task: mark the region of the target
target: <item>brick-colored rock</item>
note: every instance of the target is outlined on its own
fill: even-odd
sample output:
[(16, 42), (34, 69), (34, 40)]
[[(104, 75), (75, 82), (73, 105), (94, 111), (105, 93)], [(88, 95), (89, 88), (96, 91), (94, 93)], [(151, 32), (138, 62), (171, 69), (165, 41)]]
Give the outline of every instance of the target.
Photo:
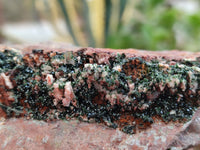
[[(131, 135), (124, 133), (117, 129), (108, 128), (104, 124), (81, 122), (77, 120), (72, 120), (68, 121), (58, 120), (54, 122), (48, 122), (33, 120), (26, 120), (22, 118), (18, 118), (4, 119), (5, 113), (0, 109), (0, 116), (2, 116), (0, 123), (0, 149), (49, 149), (47, 150), (56, 149), (61, 149), (63, 150), (74, 149), (132, 149), (136, 150), (143, 149), (151, 149), (149, 150), (164, 149), (174, 147), (178, 149), (185, 149), (196, 146), (200, 144), (200, 114), (200, 109), (196, 111), (191, 121), (185, 123), (173, 122), (165, 123), (160, 120), (156, 120), (149, 128), (136, 132), (136, 134)], [(198, 57), (200, 57), (200, 52), (196, 53), (188, 52), (173, 51), (153, 52), (136, 50), (132, 49), (126, 50), (120, 50), (100, 49), (88, 48), (83, 50), (85, 54), (98, 53), (98, 60), (101, 62), (106, 62), (110, 56), (115, 55), (118, 53), (126, 53), (130, 57), (139, 56), (147, 60), (155, 58), (160, 59), (165, 58), (171, 60), (180, 60), (184, 58), (194, 60)], [(68, 45), (64, 44), (57, 44), (51, 43), (49, 44), (42, 44), (29, 46), (25, 45), (11, 46), (22, 49), (24, 54), (35, 48), (38, 49), (45, 49), (46, 51), (50, 51), (54, 50), (59, 51), (72, 50), (76, 51), (81, 48), (72, 48)], [(1, 45), (0, 50), (3, 49), (8, 48), (8, 46)]]

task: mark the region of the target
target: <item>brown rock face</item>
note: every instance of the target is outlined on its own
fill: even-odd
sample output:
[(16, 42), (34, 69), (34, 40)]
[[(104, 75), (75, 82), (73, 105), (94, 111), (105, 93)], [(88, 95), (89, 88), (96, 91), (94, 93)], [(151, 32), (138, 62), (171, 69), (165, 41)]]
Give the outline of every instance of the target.
[(152, 150), (164, 150), (168, 148), (187, 149), (187, 148), (196, 146), (200, 143), (199, 138), (199, 132), (200, 134), (199, 109), (190, 123), (189, 121), (187, 124), (174, 123), (170, 123), (166, 124), (158, 121), (153, 124), (151, 128), (141, 132), (133, 135), (129, 135), (115, 129), (108, 128), (102, 125), (95, 123), (78, 122), (77, 120), (65, 121), (48, 122), (32, 120), (14, 119), (2, 120), (0, 123), (0, 140), (1, 138), (0, 148), (4, 150), (17, 149), (29, 149), (33, 150), (38, 149), (46, 149), (51, 150), (57, 149), (61, 150), (82, 149), (94, 150), (99, 149), (128, 149), (141, 150), (145, 149)]
[[(45, 149), (52, 150), (56, 149), (60, 150), (83, 149), (129, 149), (140, 150), (144, 149), (155, 150), (175, 148), (180, 149), (186, 149), (196, 147), (200, 144), (200, 109), (196, 110), (192, 118), (189, 122), (181, 122), (175, 121), (163, 122), (160, 118), (155, 117), (153, 122), (146, 128), (139, 130), (134, 130), (134, 134), (130, 135), (122, 132), (119, 128), (115, 129), (105, 126), (105, 123), (99, 123), (95, 122), (91, 123), (80, 121), (76, 119), (72, 119), (68, 121), (64, 120), (49, 121), (27, 120), (23, 118), (15, 118), (3, 119), (6, 115), (5, 111), (0, 106), (0, 114), (1, 118), (0, 123), (0, 149), (8, 149), (6, 150), (15, 149)], [(74, 53), (81, 51), (84, 55), (93, 56), (95, 59), (88, 61), (95, 61), (99, 64), (106, 64), (113, 57), (120, 53), (120, 54), (124, 53), (128, 57), (139, 57), (147, 61), (155, 59), (161, 61), (164, 59), (170, 61), (170, 64), (186, 59), (190, 59), (190, 61), (196, 60), (200, 57), (200, 53), (195, 53), (175, 51), (154, 52), (130, 49), (126, 50), (97, 49), (91, 48), (71, 48), (71, 45), (50, 43), (48, 44), (41, 44), (29, 46), (25, 45), (21, 46), (22, 45), (12, 46), (21, 49), (23, 54), (26, 54), (33, 49), (43, 49), (46, 51), (56, 51), (63, 52), (67, 50), (69, 51), (73, 50)], [(142, 64), (140, 66), (140, 60), (135, 59), (129, 63), (135, 68), (129, 67), (126, 68), (125, 73), (132, 76), (132, 80), (142, 79), (141, 74), (148, 74), (142, 70), (146, 70), (146, 66)], [(5, 82), (0, 75), (0, 88), (3, 93), (0, 93), (0, 102), (7, 106), (9, 106), (14, 100), (9, 93), (11, 91), (9, 81)], [(71, 83), (66, 82), (58, 99), (53, 102), (57, 104), (62, 101), (65, 106), (76, 106), (77, 99), (70, 105), (69, 97), (74, 97), (72, 92)], [(157, 98), (159, 94), (158, 93), (164, 88), (160, 85), (157, 86), (158, 92), (154, 91), (153, 93), (147, 93), (148, 100), (153, 100)], [(125, 114), (120, 116), (119, 123), (120, 124), (132, 123), (132, 118)], [(95, 97), (93, 101), (100, 105), (106, 102), (98, 100), (105, 96), (103, 89), (99, 97)], [(145, 102), (139, 109), (142, 111), (149, 107)], [(174, 87), (174, 84), (179, 82), (172, 78), (175, 83), (170, 83), (166, 86)], [(50, 85), (52, 84), (53, 80), (49, 74), (47, 77)], [(8, 46), (0, 45), (0, 51), (9, 47)], [(177, 102), (182, 100), (182, 94), (177, 98)], [(135, 89), (135, 85), (131, 83), (129, 87)], [(34, 61), (39, 61), (38, 57), (33, 57)], [(172, 110), (169, 112), (173, 115), (176, 111)], [(116, 66), (115, 69), (121, 71), (120, 67)], [(159, 66), (169, 68), (161, 63)], [(95, 79), (90, 76), (90, 80), (92, 81)], [(27, 61), (32, 61), (27, 56)], [(120, 103), (113, 100), (112, 103)], [(146, 89), (142, 88), (139, 90), (143, 91)], [(39, 80), (40, 76), (35, 79), (35, 80)], [(109, 87), (112, 91), (114, 87)], [(195, 89), (198, 91), (196, 87), (190, 87)], [(177, 89), (172, 89), (172, 93)], [(84, 116), (82, 116), (82, 120), (84, 120)]]

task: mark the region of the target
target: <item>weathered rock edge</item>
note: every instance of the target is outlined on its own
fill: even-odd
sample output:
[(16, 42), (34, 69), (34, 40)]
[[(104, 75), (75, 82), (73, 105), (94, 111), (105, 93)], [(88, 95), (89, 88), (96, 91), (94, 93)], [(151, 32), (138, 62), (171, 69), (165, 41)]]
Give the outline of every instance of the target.
[[(165, 149), (168, 147), (174, 147), (185, 148), (193, 146), (198, 144), (199, 141), (197, 140), (199, 129), (198, 124), (199, 126), (198, 119), (199, 121), (198, 110), (197, 112), (194, 116), (191, 122), (187, 123), (188, 124), (174, 123), (164, 124), (158, 121), (153, 124), (152, 128), (145, 131), (132, 136), (126, 135), (121, 136), (120, 134), (122, 134), (124, 134), (119, 131), (119, 135), (115, 137), (121, 139), (121, 137), (125, 137), (125, 142), (121, 142), (117, 141), (119, 143), (117, 148), (126, 148), (130, 149), (134, 148), (135, 145), (139, 146), (136, 148), (144, 148), (147, 146), (150, 150), (150, 148), (155, 149), (156, 144), (157, 145), (161, 145), (165, 147), (162, 148)], [(185, 55), (185, 58), (195, 60), (198, 56), (199, 58), (199, 53), (191, 53), (174, 51), (170, 55), (169, 52), (147, 52), (147, 54), (143, 54), (145, 51), (130, 50), (130, 52), (129, 51), (127, 52), (123, 51), (125, 53), (130, 53), (131, 56), (132, 57), (138, 55), (136, 56), (141, 56), (148, 59), (155, 58), (165, 58), (173, 60), (181, 60)], [(19, 122), (25, 125), (27, 121), (24, 121), (20, 119), (13, 120), (11, 119), (12, 120), (7, 120), (2, 122), (2, 124), (6, 124), (7, 123), (12, 122), (11, 124), (15, 126), (15, 125), (19, 124)], [(153, 132), (155, 133), (154, 137), (150, 136), (151, 140), (147, 140), (142, 144), (143, 140), (142, 137)], [(102, 57), (104, 57), (108, 54), (109, 55), (115, 53), (115, 51), (113, 50), (103, 50), (104, 54)], [(102, 49), (97, 49), (89, 48), (84, 52), (89, 53), (92, 51), (98, 52), (102, 52)], [(112, 148), (116, 146), (113, 145), (113, 140), (110, 140), (110, 145), (105, 148)], [(89, 124), (90, 128), (95, 126), (99, 126), (100, 125), (93, 124)], [(186, 137), (190, 137), (191, 138), (187, 138), (192, 141), (189, 141), (183, 140), (185, 136)], [(117, 132), (113, 130), (109, 129), (105, 129), (109, 131), (111, 130), (113, 133)], [(72, 122), (67, 122), (70, 124), (74, 124), (73, 120)], [(87, 147), (91, 145), (91, 143), (87, 144), (86, 143)], [(179, 54), (182, 56), (175, 56), (175, 54)], [(159, 144), (154, 142), (159, 140)], [(166, 131), (167, 133), (169, 129), (169, 134), (166, 135)], [(7, 130), (3, 126), (4, 130), (5, 132)], [(30, 47), (26, 48), (24, 49), (30, 49)], [(38, 121), (34, 121), (34, 123), (36, 122), (40, 123)], [(49, 123), (48, 126), (52, 124), (53, 123)], [(139, 135), (139, 139), (141, 140), (137, 140)], [(156, 148), (160, 149), (160, 146)], [(63, 51), (62, 47), (60, 50)], [(43, 49), (42, 47), (37, 47)], [(119, 53), (122, 51), (117, 51)], [(29, 122), (32, 124), (32, 121)], [(86, 124), (84, 123), (79, 123), (82, 124)], [(91, 132), (92, 136), (94, 135)], [(5, 141), (4, 146), (6, 145)], [(96, 145), (97, 144), (92, 144), (92, 145)], [(70, 130), (70, 128), (66, 130)], [(163, 134), (162, 130), (164, 130)], [(161, 143), (164, 142), (165, 144)], [(15, 122), (15, 124), (12, 123)], [(102, 128), (102, 126), (99, 127)], [(1, 130), (2, 132), (2, 127)], [(170, 142), (165, 142), (168, 141)]]

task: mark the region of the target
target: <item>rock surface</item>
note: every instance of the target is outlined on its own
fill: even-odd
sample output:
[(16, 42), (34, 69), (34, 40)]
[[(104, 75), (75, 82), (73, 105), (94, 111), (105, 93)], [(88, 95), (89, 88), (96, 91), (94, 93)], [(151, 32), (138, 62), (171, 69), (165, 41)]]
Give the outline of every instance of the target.
[[(17, 149), (49, 149), (47, 150), (56, 149), (60, 149), (64, 150), (73, 149), (129, 149), (139, 150), (146, 149), (152, 150), (173, 148), (178, 149), (185, 149), (194, 148), (198, 149), (198, 145), (200, 144), (200, 109), (198, 109), (190, 122), (185, 123), (171, 122), (166, 124), (158, 120), (153, 123), (150, 128), (147, 129), (132, 135), (126, 134), (118, 130), (109, 128), (101, 124), (93, 123), (81, 122), (77, 120), (73, 120), (67, 121), (59, 120), (55, 122), (48, 122), (32, 120), (25, 120), (21, 118), (15, 118), (7, 119), (1, 118), (0, 125), (0, 149), (4, 150)], [(131, 56), (138, 55), (146, 58), (151, 57), (166, 57), (170, 59), (182, 59), (180, 58), (194, 59), (200, 56), (200, 53), (181, 52), (177, 51), (163, 52), (149, 52), (130, 49), (128, 52)], [(76, 50), (81, 48), (73, 48), (69, 45), (63, 44), (51, 44), (42, 44), (29, 46), (25, 45), (11, 46), (18, 48), (23, 49), (22, 53), (26, 53), (32, 49), (44, 49), (48, 51), (57, 50), (64, 51), (66, 48)], [(105, 56), (116, 52), (115, 50), (106, 49), (107, 52), (101, 57), (107, 57)], [(88, 48), (86, 53), (102, 51), (100, 49)], [(9, 46), (0, 45), (0, 50), (8, 47)], [(125, 52), (123, 50), (116, 51), (119, 53)]]
[(200, 118), (199, 114), (200, 110), (198, 110), (194, 116), (191, 122), (185, 123), (187, 124), (171, 123), (165, 124), (159, 121), (154, 123), (152, 127), (139, 133), (133, 135), (129, 135), (122, 132), (114, 129), (108, 128), (100, 124), (92, 123), (80, 122), (76, 120), (66, 121), (47, 122), (41, 121), (32, 120), (16, 119), (18, 118), (5, 120), (3, 118), (0, 122), (0, 140), (1, 138), (0, 148), (5, 150), (16, 149), (27, 149), (31, 150), (40, 149), (46, 149), (51, 150), (57, 149), (61, 150), (84, 149), (94, 150), (109, 149), (128, 149), (141, 150), (146, 149), (151, 150), (172, 148), (180, 149), (184, 149), (195, 146), (200, 144), (200, 135), (199, 137), (200, 129)]

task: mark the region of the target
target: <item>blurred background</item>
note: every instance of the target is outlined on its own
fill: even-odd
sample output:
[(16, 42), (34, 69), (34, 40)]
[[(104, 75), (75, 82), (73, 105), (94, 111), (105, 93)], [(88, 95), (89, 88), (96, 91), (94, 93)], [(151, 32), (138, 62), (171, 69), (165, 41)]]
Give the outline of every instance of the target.
[(50, 41), (71, 43), (75, 45), (85, 47), (89, 46), (94, 47), (119, 48), (132, 48), (154, 50), (165, 50), (176, 49), (192, 51), (200, 51), (200, 0), (0, 0), (0, 43), (11, 44), (30, 43), (45, 42)]

